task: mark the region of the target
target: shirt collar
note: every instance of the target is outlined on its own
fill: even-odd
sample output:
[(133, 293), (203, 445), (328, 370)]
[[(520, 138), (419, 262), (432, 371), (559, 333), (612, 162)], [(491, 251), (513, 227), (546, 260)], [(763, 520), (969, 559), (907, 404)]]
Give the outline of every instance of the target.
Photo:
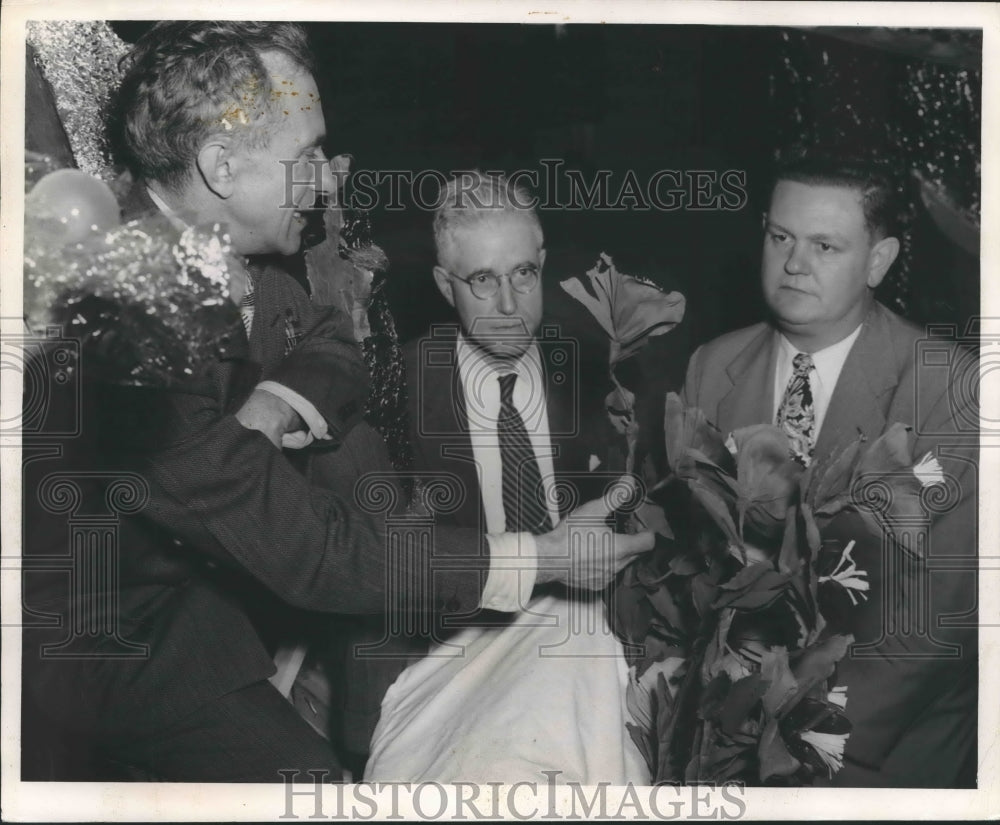
[(176, 229), (183, 231), (188, 228), (188, 224), (154, 191), (146, 185), (146, 192), (159, 211), (165, 216)]
[[(859, 324), (852, 333), (840, 341), (821, 350), (811, 353), (813, 364), (821, 376), (835, 369), (838, 373), (846, 358), (851, 348), (860, 334), (863, 324)], [(790, 363), (800, 351), (785, 337), (783, 333), (779, 333), (779, 343), (782, 358)]]
[(541, 374), (541, 361), (537, 346), (534, 341), (517, 360), (509, 364), (499, 364), (488, 356), (480, 347), (467, 339), (461, 329), (457, 336), (456, 349), (460, 371), (464, 381), (471, 375), (479, 376), (488, 374), (501, 375), (513, 372), (522, 378), (533, 378)]

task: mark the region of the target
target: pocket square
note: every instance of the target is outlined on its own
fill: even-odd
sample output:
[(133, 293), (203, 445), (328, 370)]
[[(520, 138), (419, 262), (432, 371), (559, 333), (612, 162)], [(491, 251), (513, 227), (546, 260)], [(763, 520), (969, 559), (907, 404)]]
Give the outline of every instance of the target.
[(588, 470), (592, 472), (599, 467), (602, 462), (600, 458), (595, 454), (591, 454), (588, 465)]

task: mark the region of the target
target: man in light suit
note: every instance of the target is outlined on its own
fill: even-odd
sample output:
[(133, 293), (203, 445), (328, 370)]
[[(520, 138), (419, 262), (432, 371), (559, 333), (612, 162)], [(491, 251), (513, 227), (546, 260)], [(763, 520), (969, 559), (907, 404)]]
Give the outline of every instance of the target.
[[(399, 576), (387, 554), (385, 515), (363, 511), (352, 498), (309, 483), (286, 450), (328, 442), (357, 455), (371, 431), (359, 425), (368, 384), (349, 318), (312, 307), (304, 290), (280, 270), (251, 270), (231, 260), (229, 291), (243, 315), (199, 373), (168, 387), (92, 386), (93, 409), (84, 411), (84, 437), (75, 440), (59, 461), (37, 461), (26, 473), (26, 555), (66, 555), (66, 524), (40, 501), (42, 477), (56, 469), (87, 485), (96, 469), (142, 481), (150, 495), (135, 490), (140, 512), (119, 522), (117, 568), (65, 603), (65, 578), (35, 587), (25, 607), (58, 606), (75, 615), (95, 615), (120, 638), (86, 634), (72, 640), (74, 658), (46, 658), (42, 648), (60, 642), (67, 627), (32, 627), (24, 638), (26, 718), (76, 737), (86, 745), (80, 760), (103, 759), (103, 770), (46, 776), (45, 753), (36, 778), (106, 778), (109, 761), (154, 779), (181, 781), (283, 781), (278, 770), (324, 770), (333, 781), (341, 777), (337, 755), (267, 680), (276, 670), (265, 641), (275, 614), (264, 606), (368, 616), (409, 595), (431, 610), (447, 603), (464, 612), (484, 605), (514, 610), (519, 602), (491, 567), (491, 541), (479, 530), (438, 530), (427, 575)], [(180, 225), (224, 223), (237, 256), (294, 253), (301, 243), (303, 216), (318, 188), (331, 185), (329, 169), (316, 181), (316, 166), (324, 164), (325, 125), (304, 29), (292, 24), (209, 21), (158, 23), (136, 46), (121, 91), (125, 143), (138, 178), (138, 199)], [(538, 540), (538, 576), (570, 577), (565, 531), (554, 530)], [(461, 563), (446, 569), (432, 565), (443, 556), (461, 556)], [(103, 490), (86, 490), (88, 502), (103, 502)], [(132, 655), (117, 656), (123, 639)]]
[[(914, 528), (928, 539), (915, 558), (898, 543), (868, 536), (857, 515), (840, 516), (829, 525), (830, 535), (859, 541), (855, 559), (871, 576), (871, 598), (855, 610), (855, 645), (838, 668), (838, 684), (848, 685), (847, 713), (855, 726), (846, 746), (845, 767), (832, 781), (839, 786), (965, 787), (975, 783), (977, 667), (976, 576), (968, 567), (976, 555), (977, 395), (960, 386), (961, 370), (946, 365), (968, 364), (968, 355), (947, 341), (934, 340), (875, 300), (874, 291), (886, 275), (899, 250), (892, 181), (870, 165), (816, 157), (801, 159), (779, 171), (766, 215), (761, 278), (770, 318), (766, 321), (722, 336), (699, 348), (690, 360), (684, 391), (686, 404), (700, 408), (724, 432), (765, 421), (783, 426), (804, 463), (836, 452), (861, 436), (872, 441), (897, 421), (913, 428), (915, 461), (929, 453), (939, 459), (947, 482), (941, 506), (926, 501), (927, 522)], [(930, 344), (938, 355), (936, 362), (920, 354)]]

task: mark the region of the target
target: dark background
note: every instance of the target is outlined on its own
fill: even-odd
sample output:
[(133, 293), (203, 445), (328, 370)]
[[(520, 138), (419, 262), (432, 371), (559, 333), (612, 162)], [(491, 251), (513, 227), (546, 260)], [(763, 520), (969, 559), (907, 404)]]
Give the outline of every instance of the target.
[[(643, 183), (659, 169), (745, 172), (750, 200), (738, 211), (677, 209), (545, 210), (541, 213), (548, 252), (546, 268), (547, 309), (560, 315), (564, 299), (556, 282), (589, 270), (602, 250), (612, 255), (620, 269), (682, 291), (689, 300), (686, 321), (669, 337), (679, 350), (763, 317), (757, 284), (761, 224), (773, 158), (792, 144), (831, 143), (842, 149), (897, 157), (903, 168), (923, 165), (915, 140), (933, 127), (913, 114), (914, 67), (947, 65), (947, 71), (972, 70), (974, 95), (982, 78), (975, 37), (952, 49), (940, 31), (868, 30), (876, 44), (849, 42), (830, 30), (722, 26), (307, 23), (320, 66), (318, 76), (328, 127), (328, 154), (353, 154), (352, 170), (538, 170), (541, 158), (558, 158), (591, 180), (597, 168), (610, 170), (612, 196), (631, 169)], [(955, 247), (919, 209), (911, 210), (912, 243), (885, 300), (917, 321), (953, 322), (962, 328), (980, 304), (978, 258)], [(374, 240), (389, 253), (389, 300), (403, 341), (451, 315), (430, 280), (433, 252), (429, 213), (408, 203), (402, 211), (373, 210)], [(971, 143), (949, 168), (952, 190), (978, 205), (978, 163), (980, 98), (947, 122)], [(125, 40), (134, 40), (150, 24), (118, 21), (113, 26)], [(915, 90), (950, 101), (951, 90)], [(941, 138), (946, 153), (955, 139), (951, 133)], [(914, 138), (914, 147), (902, 147), (900, 135)]]

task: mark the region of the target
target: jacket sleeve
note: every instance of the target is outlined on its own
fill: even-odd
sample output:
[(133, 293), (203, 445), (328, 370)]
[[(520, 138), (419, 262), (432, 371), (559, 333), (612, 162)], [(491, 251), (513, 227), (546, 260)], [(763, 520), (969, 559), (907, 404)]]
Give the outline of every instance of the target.
[(352, 322), (348, 316), (335, 307), (314, 308), (300, 304), (300, 313), (307, 323), (307, 328), (297, 346), (275, 366), (266, 372), (264, 377), (288, 387), (309, 401), (326, 421), (331, 439), (338, 444), (362, 418), (368, 394), (368, 373), (359, 347), (355, 341)]
[(481, 596), (481, 571), (488, 570), (489, 554), (485, 538), (474, 530), (423, 525), (392, 518), (399, 515), (390, 505), (380, 507), (310, 484), (262, 434), (245, 428), (230, 414), (150, 458), (146, 467), (155, 495), (145, 515), (177, 532), (179, 542), (190, 543), (195, 550), (245, 570), (289, 604), (303, 609), (350, 614), (378, 614), (405, 604), (408, 612), (474, 610)]

